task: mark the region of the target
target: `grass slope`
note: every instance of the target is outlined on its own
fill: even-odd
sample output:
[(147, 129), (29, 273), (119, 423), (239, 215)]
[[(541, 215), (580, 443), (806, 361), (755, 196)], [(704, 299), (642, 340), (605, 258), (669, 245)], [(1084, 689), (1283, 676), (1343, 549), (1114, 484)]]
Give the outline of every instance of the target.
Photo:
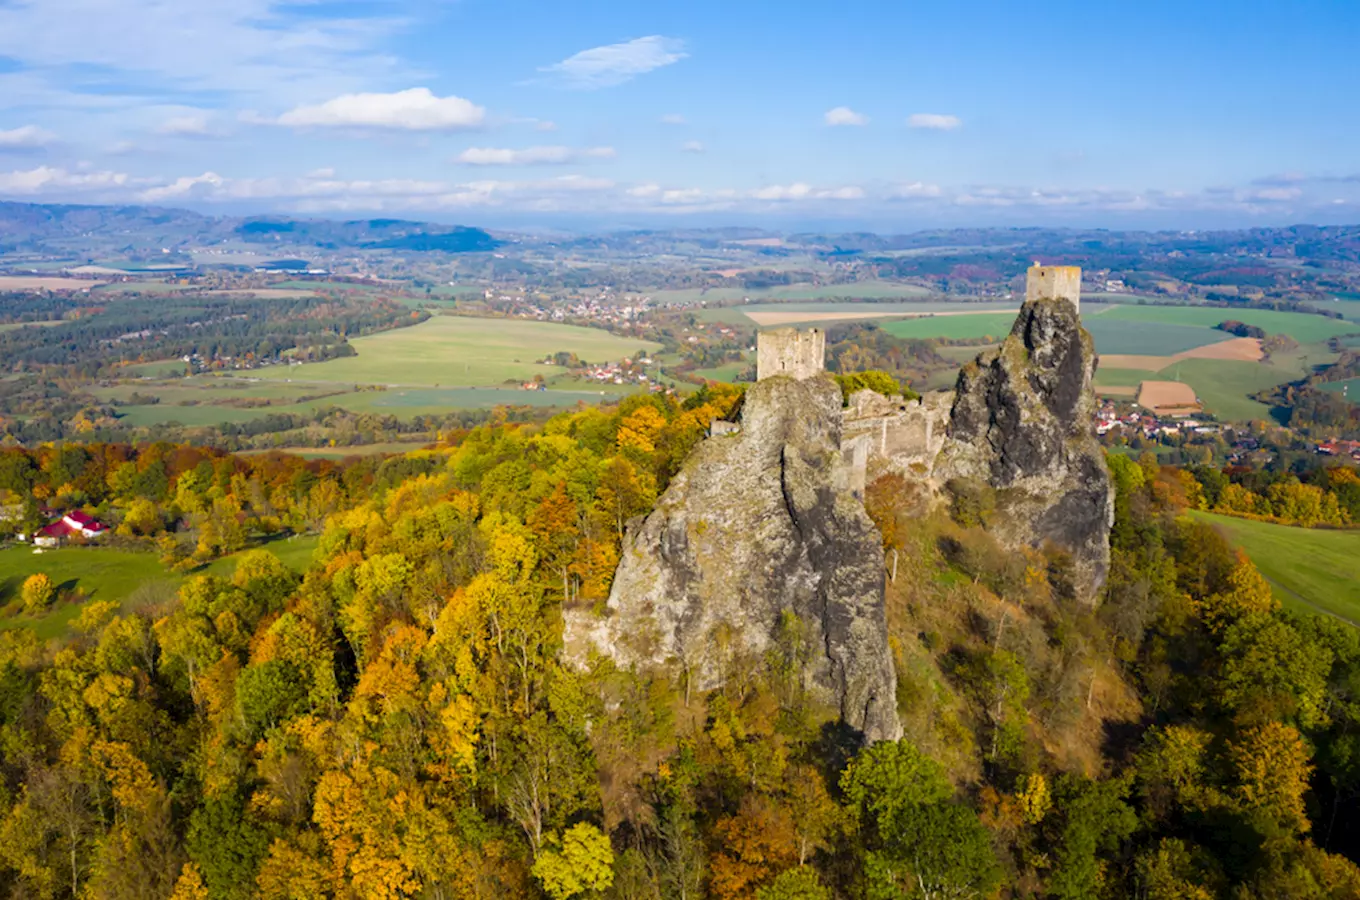
[[(29, 547), (20, 545), (0, 551), (0, 631), (15, 628), (31, 628), (40, 638), (47, 639), (64, 633), (83, 608), (81, 604), (60, 603), (43, 616), (31, 616), (22, 612), (18, 596), (23, 581), (32, 574), (45, 573), (57, 583), (62, 591), (81, 590), (91, 602), (109, 600), (123, 602), (143, 585), (163, 584), (170, 590), (176, 589), (186, 576), (165, 569), (154, 552), (138, 552), (92, 547), (66, 547), (37, 554)], [(319, 539), (313, 535), (275, 540), (263, 546), (295, 570), (302, 571), (308, 567)], [(215, 561), (198, 573), (229, 577), (234, 570), (237, 557), (233, 555)]]
[(352, 344), (358, 356), (322, 362), (260, 371), (262, 377), (307, 382), (350, 384), (388, 384), (422, 386), (496, 386), (510, 380), (527, 380), (538, 374), (549, 376), (565, 371), (556, 367), (536, 365), (533, 361), (555, 352), (569, 351), (590, 362), (605, 362), (630, 356), (640, 350), (657, 350), (657, 344), (619, 337), (603, 330), (533, 321), (437, 316), (417, 325), (354, 339)]
[(1338, 531), (1296, 528), (1195, 511), (1194, 516), (1219, 528), (1230, 541), (1245, 551), (1265, 577), (1271, 581), (1281, 602), (1294, 609), (1328, 613), (1360, 626), (1360, 531)]
[(1155, 375), (1145, 374), (1150, 380), (1178, 381), (1191, 385), (1207, 411), (1224, 421), (1266, 420), (1271, 408), (1250, 398), (1251, 394), (1298, 378), (1300, 374), (1297, 370), (1260, 363), (1237, 361), (1191, 359), (1175, 363)]
[(947, 338), (956, 339), (980, 338), (989, 336), (1000, 339), (1008, 335), (1016, 317), (1014, 313), (975, 314), (974, 315), (936, 316), (887, 322), (881, 326), (884, 331), (897, 337), (907, 339)]
[(1083, 316), (1083, 324), (1095, 341), (1098, 352), (1106, 355), (1121, 354), (1168, 356), (1231, 339), (1233, 335), (1215, 329), (1198, 326), (1171, 324), (1153, 321), (1137, 322), (1116, 319), (1114, 315), (1118, 310), (1114, 309), (1097, 317)]

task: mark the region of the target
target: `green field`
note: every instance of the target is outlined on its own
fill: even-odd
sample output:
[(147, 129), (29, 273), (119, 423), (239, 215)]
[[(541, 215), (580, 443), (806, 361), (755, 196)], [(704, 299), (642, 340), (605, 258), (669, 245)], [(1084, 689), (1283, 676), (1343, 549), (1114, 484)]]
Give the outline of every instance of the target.
[(1346, 394), (1347, 398), (1355, 402), (1360, 402), (1360, 377), (1341, 381), (1331, 382), (1318, 385), (1321, 389)]
[(1102, 366), (1097, 369), (1093, 384), (1098, 388), (1103, 387), (1135, 387), (1144, 380), (1149, 380), (1158, 378), (1157, 374), (1144, 370), (1112, 368)]
[(1273, 586), (1281, 603), (1294, 609), (1326, 612), (1360, 626), (1360, 530), (1342, 531), (1297, 528), (1198, 512), (1192, 515), (1219, 528), (1231, 542), (1243, 549)]
[(734, 382), (737, 376), (747, 369), (751, 365), (750, 361), (731, 363), (711, 368), (694, 370), (693, 374), (703, 379), (722, 382)]
[(1094, 340), (1099, 353), (1108, 355), (1122, 354), (1168, 356), (1230, 339), (1234, 336), (1212, 328), (1147, 321), (1134, 322), (1116, 319), (1115, 313), (1122, 308), (1116, 308), (1098, 317), (1083, 316), (1083, 324)]
[(1179, 362), (1148, 378), (1183, 382), (1192, 386), (1207, 411), (1224, 421), (1268, 420), (1270, 407), (1251, 399), (1249, 395), (1298, 378), (1300, 373), (1294, 370), (1253, 362), (1192, 359)]
[(928, 289), (914, 285), (884, 282), (859, 282), (850, 284), (823, 285), (797, 284), (755, 289), (735, 287), (727, 288), (661, 290), (650, 293), (653, 302), (696, 304), (702, 301), (712, 302), (738, 300), (746, 298), (770, 300), (822, 300), (830, 298), (849, 298), (878, 299), (904, 297), (925, 297), (931, 294)]
[(1232, 309), (1180, 306), (1119, 306), (1101, 315), (1102, 325), (1111, 321), (1149, 323), (1210, 328), (1226, 320), (1235, 320), (1260, 327), (1270, 334), (1286, 334), (1303, 344), (1321, 342), (1333, 336), (1360, 331), (1358, 324), (1309, 314), (1250, 309)]
[[(79, 614), (81, 605), (68, 603), (59, 604), (42, 617), (29, 616), (21, 611), (17, 597), (20, 586), (28, 576), (40, 572), (47, 574), (64, 591), (80, 589), (90, 601), (125, 601), (144, 585), (164, 585), (171, 590), (176, 589), (185, 576), (166, 570), (154, 552), (147, 553), (97, 548), (66, 547), (38, 554), (25, 545), (0, 550), (0, 630), (22, 627), (31, 628), (43, 639), (59, 636)], [(265, 546), (287, 565), (299, 571), (307, 569), (319, 539), (313, 535), (275, 540)], [(236, 556), (230, 556), (213, 562), (200, 573), (229, 576), (235, 568)]]
[(529, 380), (537, 373), (549, 378), (566, 370), (535, 364), (535, 360), (560, 351), (574, 352), (582, 359), (596, 364), (628, 357), (641, 350), (653, 351), (658, 345), (644, 341), (622, 338), (598, 329), (522, 320), (436, 316), (420, 324), (355, 339), (351, 342), (358, 356), (322, 362), (260, 370), (262, 378), (285, 379), (296, 383), (379, 384), (421, 386), (498, 386), (512, 380)]
[(932, 316), (888, 322), (882, 325), (882, 329), (893, 336), (906, 339), (926, 339), (930, 338), (967, 339), (989, 337), (1001, 338), (1008, 335), (1016, 317), (1014, 313), (983, 313), (974, 315)]

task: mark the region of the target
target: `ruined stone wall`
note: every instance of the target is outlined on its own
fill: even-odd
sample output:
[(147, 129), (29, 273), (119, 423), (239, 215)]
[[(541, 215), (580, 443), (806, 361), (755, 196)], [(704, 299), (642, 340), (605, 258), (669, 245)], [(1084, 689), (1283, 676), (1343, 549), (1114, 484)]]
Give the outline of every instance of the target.
[(930, 478), (935, 461), (946, 441), (953, 396), (951, 392), (931, 392), (917, 400), (907, 401), (900, 397), (886, 397), (865, 389), (851, 396), (848, 407), (843, 410), (842, 445), (863, 445), (863, 460), (869, 472), (861, 477), (869, 479), (892, 471), (915, 479)]
[(757, 339), (757, 381), (780, 375), (802, 380), (816, 376), (824, 370), (825, 350), (825, 334), (821, 329), (798, 330), (791, 327), (759, 332)]

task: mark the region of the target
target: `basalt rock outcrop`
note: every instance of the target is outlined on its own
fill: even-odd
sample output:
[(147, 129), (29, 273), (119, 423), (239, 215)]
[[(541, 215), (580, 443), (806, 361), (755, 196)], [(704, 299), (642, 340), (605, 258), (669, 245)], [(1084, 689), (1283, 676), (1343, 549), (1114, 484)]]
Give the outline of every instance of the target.
[(849, 469), (841, 452), (841, 394), (835, 382), (825, 374), (801, 380), (780, 376), (760, 381), (746, 393), (739, 429), (710, 437), (696, 449), (648, 517), (630, 523), (604, 617), (578, 613), (568, 619), (568, 652), (580, 657), (593, 646), (628, 668), (666, 667), (683, 672), (691, 687), (703, 691), (720, 685), (737, 656), (759, 661), (774, 647), (784, 612), (795, 613), (802, 631), (804, 684), (813, 697), (839, 710), (843, 720), (870, 740), (895, 739), (902, 733), (896, 712), (895, 677), (884, 612), (884, 561), (880, 536), (848, 480)]
[(997, 509), (987, 526), (1003, 544), (1013, 547), (1055, 545), (1072, 554), (1073, 588), (1079, 599), (1092, 603), (1103, 584), (1109, 567), (1109, 535), (1113, 522), (1114, 492), (1102, 450), (1094, 434), (1095, 400), (1092, 383), (1097, 361), (1091, 337), (1081, 328), (1076, 309), (1068, 300), (1040, 299), (1026, 302), (1007, 338), (998, 349), (982, 354), (960, 372), (949, 424), (949, 437), (935, 467), (934, 480), (946, 484), (956, 478), (981, 482), (996, 491)]

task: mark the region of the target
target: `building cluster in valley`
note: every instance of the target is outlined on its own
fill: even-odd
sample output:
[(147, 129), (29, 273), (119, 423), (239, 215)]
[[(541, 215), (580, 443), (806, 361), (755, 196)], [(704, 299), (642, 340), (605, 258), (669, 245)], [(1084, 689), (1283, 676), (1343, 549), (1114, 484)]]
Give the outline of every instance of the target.
[(1325, 442), (1319, 443), (1317, 447), (1317, 454), (1350, 459), (1360, 462), (1360, 441), (1332, 439)]

